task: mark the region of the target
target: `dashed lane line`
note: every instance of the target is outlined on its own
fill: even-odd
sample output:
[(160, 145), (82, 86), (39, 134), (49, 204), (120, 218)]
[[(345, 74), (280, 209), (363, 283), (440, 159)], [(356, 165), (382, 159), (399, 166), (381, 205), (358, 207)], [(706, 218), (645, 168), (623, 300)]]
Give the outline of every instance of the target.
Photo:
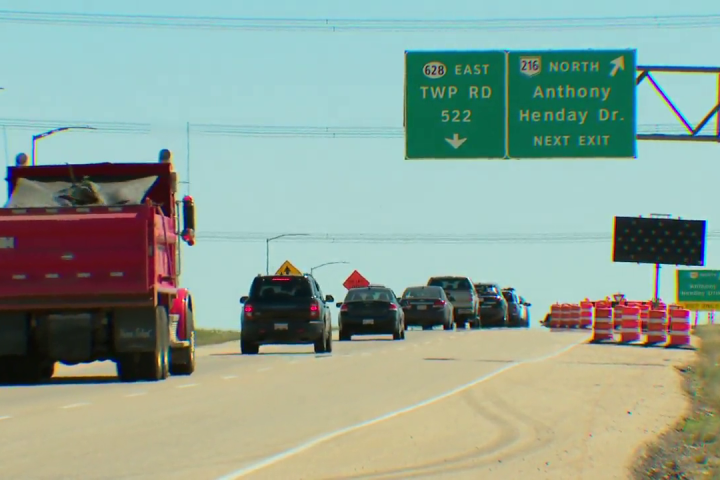
[(83, 407), (91, 405), (89, 404), (91, 403), (83, 402), (78, 402), (80, 403), (75, 403), (67, 405), (60, 407), (62, 409), (71, 409)]
[(200, 384), (194, 383), (190, 383), (192, 384), (185, 384), (176, 386), (176, 388), (180, 389), (181, 388), (190, 388), (198, 386)]

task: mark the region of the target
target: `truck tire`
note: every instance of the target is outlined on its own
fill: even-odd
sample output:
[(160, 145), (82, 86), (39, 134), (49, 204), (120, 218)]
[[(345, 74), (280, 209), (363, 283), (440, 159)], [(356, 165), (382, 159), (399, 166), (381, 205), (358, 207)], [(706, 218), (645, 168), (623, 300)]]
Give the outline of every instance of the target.
[(314, 342), (314, 353), (319, 354), (327, 353), (328, 336), (329, 336), (327, 327), (323, 331), (321, 338), (320, 338)]
[(55, 362), (51, 362), (44, 359), (32, 356), (9, 356), (0, 358), (0, 384), (13, 385), (28, 385), (49, 381), (54, 373)]
[(196, 340), (195, 335), (194, 316), (192, 310), (188, 309), (186, 315), (186, 336), (191, 344), (187, 347), (175, 348), (171, 349), (169, 371), (171, 375), (191, 375), (195, 369), (196, 359), (195, 342)]
[(329, 328), (328, 331), (327, 339), (325, 349), (327, 354), (328, 353), (332, 353), (333, 347), (333, 341), (332, 328)]
[(117, 362), (117, 371), (119, 379), (124, 382), (143, 381), (157, 381), (166, 379), (169, 374), (169, 322), (167, 310), (164, 306), (157, 306), (155, 310), (155, 317), (156, 341), (154, 350), (150, 352), (142, 352), (122, 355)]
[(241, 355), (257, 355), (259, 352), (259, 344), (254, 342), (249, 341), (241, 338), (240, 345)]

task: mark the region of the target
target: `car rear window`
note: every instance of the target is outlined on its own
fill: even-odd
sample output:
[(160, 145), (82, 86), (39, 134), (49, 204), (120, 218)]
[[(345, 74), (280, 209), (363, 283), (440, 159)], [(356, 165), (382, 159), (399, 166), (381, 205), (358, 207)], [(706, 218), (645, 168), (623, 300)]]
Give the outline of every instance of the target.
[(417, 287), (409, 288), (404, 292), (403, 297), (407, 299), (418, 298), (438, 299), (443, 297), (442, 293), (443, 291), (441, 287), (429, 286), (431, 287)]
[(300, 298), (304, 299), (312, 297), (312, 289), (308, 279), (301, 276), (270, 276), (255, 278), (251, 287), (249, 297), (254, 300), (275, 301), (280, 302), (285, 301), (289, 301)]
[(365, 301), (382, 301), (391, 302), (393, 296), (392, 291), (386, 288), (364, 288), (362, 289), (353, 289), (349, 291), (345, 298), (344, 302)]
[(498, 296), (500, 293), (496, 286), (487, 284), (475, 284), (476, 291), (481, 295), (486, 296)]
[(512, 292), (506, 291), (504, 291), (503, 294), (504, 298), (510, 303), (516, 303), (516, 301), (515, 297)]
[(431, 278), (428, 283), (428, 286), (437, 286), (442, 288), (446, 291), (473, 291), (473, 286), (468, 279), (464, 278), (450, 277), (437, 277), (435, 278)]

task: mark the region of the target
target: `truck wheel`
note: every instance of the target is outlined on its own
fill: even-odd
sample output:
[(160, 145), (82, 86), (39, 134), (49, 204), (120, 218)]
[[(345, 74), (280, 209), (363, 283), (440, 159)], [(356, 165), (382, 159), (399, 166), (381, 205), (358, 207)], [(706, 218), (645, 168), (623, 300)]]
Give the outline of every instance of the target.
[(464, 320), (456, 320), (456, 328), (459, 329), (465, 329), (466, 327), (466, 321)]
[(257, 355), (259, 352), (259, 344), (241, 338), (240, 345), (241, 354), (246, 355)]
[(322, 335), (319, 339), (314, 342), (314, 352), (317, 354), (321, 354), (326, 353), (327, 339), (327, 329), (324, 329)]
[(404, 339), (404, 329), (398, 326), (393, 333), (393, 340), (400, 340)]
[(325, 348), (326, 353), (332, 353), (333, 346), (332, 345), (333, 341), (332, 336), (332, 331), (331, 327), (328, 331)]
[[(184, 347), (172, 349), (170, 358), (171, 362), (169, 367), (171, 375), (191, 375), (194, 371), (196, 362), (194, 317), (191, 309), (187, 311), (187, 312), (186, 325), (188, 331), (189, 329), (189, 341), (190, 345), (188, 347)], [(179, 359), (176, 363), (175, 359)]]
[(118, 375), (122, 381), (135, 381), (139, 380), (150, 381), (159, 381), (167, 378), (169, 374), (169, 323), (167, 311), (164, 306), (158, 306), (155, 310), (155, 329), (156, 341), (154, 350), (150, 352), (141, 352), (136, 355), (128, 355), (123, 358), (118, 359), (117, 365)]

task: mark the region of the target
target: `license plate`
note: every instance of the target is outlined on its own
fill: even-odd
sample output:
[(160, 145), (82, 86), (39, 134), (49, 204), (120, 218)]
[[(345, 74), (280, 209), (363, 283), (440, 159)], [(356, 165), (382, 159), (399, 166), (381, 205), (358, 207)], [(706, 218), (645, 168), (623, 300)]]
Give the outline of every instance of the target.
[(274, 329), (277, 330), (288, 330), (288, 324), (286, 323), (277, 323), (274, 325)]
[(425, 305), (417, 305), (417, 310), (426, 310), (427, 308), (427, 306)]
[(364, 325), (370, 325), (374, 324), (374, 320), (372, 319), (364, 319), (363, 322)]
[(459, 313), (472, 313), (472, 309), (458, 309)]

